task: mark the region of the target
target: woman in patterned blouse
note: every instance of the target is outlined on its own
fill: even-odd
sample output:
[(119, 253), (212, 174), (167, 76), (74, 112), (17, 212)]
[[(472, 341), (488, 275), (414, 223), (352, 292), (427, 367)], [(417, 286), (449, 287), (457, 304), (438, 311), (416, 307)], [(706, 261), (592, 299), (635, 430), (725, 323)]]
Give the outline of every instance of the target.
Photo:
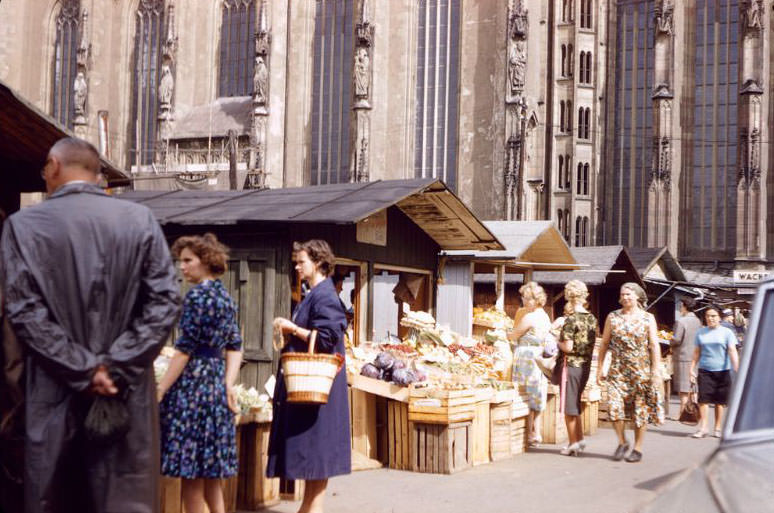
[(580, 418), (581, 410), (581, 396), (589, 378), (592, 355), (598, 329), (597, 319), (584, 308), (588, 294), (586, 285), (578, 280), (572, 280), (565, 285), (564, 296), (567, 302), (565, 309), (566, 316), (561, 332), (558, 344), (563, 353), (566, 364), (565, 379), (561, 382), (565, 419), (570, 444), (560, 452), (566, 455), (577, 455), (585, 449), (585, 444), (582, 422)]
[(227, 250), (212, 233), (201, 236), (180, 237), (172, 247), (172, 252), (179, 261), (182, 275), (193, 286), (186, 295), (173, 356), (168, 369), (158, 386), (158, 399), (160, 403), (162, 475), (182, 478), (182, 499), (187, 513), (202, 513), (205, 499), (211, 513), (226, 513), (220, 480), (237, 474), (237, 460), (234, 415), (237, 411), (236, 394), (234, 388), (241, 362), (241, 341), (236, 307), (221, 281), (215, 278), (226, 271)]

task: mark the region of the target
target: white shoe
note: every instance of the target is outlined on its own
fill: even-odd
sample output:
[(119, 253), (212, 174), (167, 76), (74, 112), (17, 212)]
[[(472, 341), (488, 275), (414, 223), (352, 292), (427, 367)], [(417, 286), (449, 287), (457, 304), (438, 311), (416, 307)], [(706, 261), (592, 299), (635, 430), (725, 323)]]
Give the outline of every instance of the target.
[(559, 453), (563, 455), (574, 456), (579, 456), (581, 450), (577, 442), (561, 449)]
[(583, 439), (579, 441), (577, 443), (580, 452), (586, 451), (585, 450), (587, 444), (585, 439)]

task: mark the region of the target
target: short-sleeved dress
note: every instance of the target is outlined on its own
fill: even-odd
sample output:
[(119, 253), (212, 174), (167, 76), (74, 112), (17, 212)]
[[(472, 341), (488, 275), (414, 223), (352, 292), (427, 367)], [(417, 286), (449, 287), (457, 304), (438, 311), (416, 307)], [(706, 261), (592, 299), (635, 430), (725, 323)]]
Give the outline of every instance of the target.
[(513, 381), (525, 387), (529, 409), (538, 412), (544, 411), (547, 398), (547, 380), (535, 362), (536, 358), (542, 357), (546, 334), (541, 334), (533, 327), (520, 337), (514, 352)]
[(607, 386), (609, 402), (609, 421), (625, 420), (624, 404), (633, 403), (635, 425), (640, 427), (648, 423), (662, 424), (664, 419), (660, 389), (653, 386), (651, 382), (651, 361), (648, 337), (649, 325), (652, 314), (643, 311), (633, 319), (625, 319), (620, 309), (610, 313), (611, 328), (612, 332), (609, 347), (611, 354), (611, 363), (607, 379)]
[[(334, 378), (327, 403), (322, 405), (288, 403), (283, 373), (279, 368), (273, 401), (274, 413), (269, 442), (267, 467), (266, 473), (268, 477), (282, 477), (288, 479), (321, 480), (337, 475), (348, 474), (351, 470), (351, 447), (346, 375), (344, 368)], [(317, 330), (316, 352), (345, 354), (344, 333), (347, 323), (345, 312), (332, 281), (329, 277), (312, 288), (293, 313), (293, 321), (302, 328)], [(307, 352), (308, 342), (292, 336), (282, 351)]]
[(234, 416), (228, 406), (225, 383), (225, 367), (224, 350), (240, 350), (242, 345), (235, 304), (220, 280), (210, 280), (196, 285), (186, 295), (179, 327), (179, 336), (174, 345), (176, 349), (191, 356), (181, 375), (170, 388), (160, 405), (162, 474), (189, 479), (202, 478), (223, 478), (235, 475), (238, 468), (235, 433)]
[(592, 356), (596, 339), (597, 327), (597, 321), (593, 314), (586, 312), (576, 312), (567, 316), (563, 325), (561, 334), (562, 340), (573, 340), (573, 351), (563, 354), (566, 362), (566, 381), (561, 384), (565, 396), (564, 414), (577, 416), (581, 414), (581, 397), (589, 378)]

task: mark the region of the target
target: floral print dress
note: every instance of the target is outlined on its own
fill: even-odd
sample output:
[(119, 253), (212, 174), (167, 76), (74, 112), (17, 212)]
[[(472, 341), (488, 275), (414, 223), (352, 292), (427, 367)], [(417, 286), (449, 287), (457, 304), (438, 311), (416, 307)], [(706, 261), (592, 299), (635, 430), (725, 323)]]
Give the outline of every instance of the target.
[(633, 319), (625, 319), (620, 309), (610, 313), (611, 327), (611, 336), (609, 347), (611, 354), (611, 363), (607, 379), (607, 386), (609, 402), (609, 421), (625, 420), (624, 404), (632, 402), (634, 411), (634, 422), (638, 428), (648, 423), (662, 424), (664, 419), (664, 414), (661, 398), (661, 391), (651, 384), (651, 362), (648, 337), (649, 324), (652, 314), (643, 311)]
[(533, 411), (540, 412), (544, 410), (547, 399), (547, 380), (535, 362), (536, 358), (542, 357), (545, 340), (545, 333), (541, 336), (534, 328), (530, 328), (526, 333), (519, 338), (517, 346), (515, 350), (513, 370), (514, 382), (525, 387), (528, 406)]
[(225, 383), (225, 369), (224, 350), (240, 350), (242, 345), (235, 304), (219, 279), (198, 284), (186, 294), (179, 326), (179, 336), (174, 345), (176, 349), (189, 355), (190, 359), (181, 375), (170, 388), (160, 405), (161, 428), (161, 469), (163, 475), (188, 479), (203, 478), (223, 478), (235, 475), (238, 467), (236, 445), (234, 415), (228, 407)]

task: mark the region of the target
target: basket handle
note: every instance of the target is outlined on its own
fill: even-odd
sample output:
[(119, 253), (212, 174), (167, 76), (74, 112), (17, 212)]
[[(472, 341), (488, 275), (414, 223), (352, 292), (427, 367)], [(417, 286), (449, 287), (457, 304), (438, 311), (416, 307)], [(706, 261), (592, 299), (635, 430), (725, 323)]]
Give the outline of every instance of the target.
[(310, 330), (310, 333), (308, 343), (308, 354), (314, 354), (315, 344), (316, 344), (317, 330)]

